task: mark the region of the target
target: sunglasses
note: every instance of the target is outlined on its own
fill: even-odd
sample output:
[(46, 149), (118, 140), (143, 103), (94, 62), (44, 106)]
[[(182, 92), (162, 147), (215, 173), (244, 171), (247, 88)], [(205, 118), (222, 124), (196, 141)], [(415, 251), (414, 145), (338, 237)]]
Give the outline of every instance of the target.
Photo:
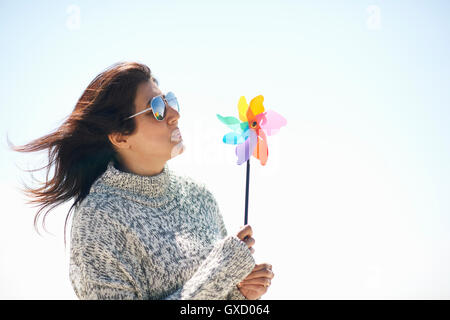
[(152, 110), (154, 116), (157, 121), (161, 121), (165, 119), (166, 111), (166, 104), (174, 109), (179, 113), (179, 105), (176, 97), (173, 92), (169, 92), (165, 95), (160, 95), (152, 98), (152, 99), (148, 105), (150, 104), (150, 107), (143, 110), (124, 119), (126, 120), (137, 116), (150, 110)]

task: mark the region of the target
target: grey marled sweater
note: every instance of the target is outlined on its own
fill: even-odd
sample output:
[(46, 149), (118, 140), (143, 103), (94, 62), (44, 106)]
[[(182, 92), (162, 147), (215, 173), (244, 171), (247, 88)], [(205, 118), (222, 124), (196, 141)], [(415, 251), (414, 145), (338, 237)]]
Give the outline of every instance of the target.
[(246, 244), (234, 235), (228, 235), (217, 202), (211, 192), (204, 185), (188, 177), (183, 177), (169, 170), (167, 162), (161, 173), (153, 176), (142, 176), (117, 170), (112, 160), (106, 170), (93, 184), (88, 195), (75, 209), (72, 221), (70, 251), (70, 267), (69, 276), (76, 295), (81, 299), (246, 299), (235, 286), (251, 272), (255, 265), (254, 259)]

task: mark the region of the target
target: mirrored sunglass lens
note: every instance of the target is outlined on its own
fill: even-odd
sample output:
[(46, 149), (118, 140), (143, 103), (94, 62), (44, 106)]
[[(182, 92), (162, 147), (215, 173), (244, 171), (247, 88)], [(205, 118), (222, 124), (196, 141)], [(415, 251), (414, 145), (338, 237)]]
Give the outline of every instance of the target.
[(175, 97), (174, 93), (170, 91), (171, 92), (168, 92), (165, 96), (167, 100), (174, 98), (175, 98)]
[(176, 99), (172, 99), (174, 100), (168, 100), (168, 102), (169, 106), (170, 106), (179, 112), (179, 107), (178, 103)]
[(159, 96), (152, 100), (151, 104), (152, 110), (154, 115), (157, 120), (161, 120), (164, 119), (165, 111), (165, 104), (161, 96)]
[(173, 92), (170, 92), (166, 94), (166, 99), (169, 105), (170, 106), (176, 110), (179, 111), (179, 105), (176, 97)]

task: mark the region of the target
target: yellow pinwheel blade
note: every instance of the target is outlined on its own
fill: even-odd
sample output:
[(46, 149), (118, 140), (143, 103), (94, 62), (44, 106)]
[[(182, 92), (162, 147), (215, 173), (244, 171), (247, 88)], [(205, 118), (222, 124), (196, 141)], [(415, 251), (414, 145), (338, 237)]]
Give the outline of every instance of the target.
[(263, 104), (264, 98), (262, 95), (259, 95), (257, 96), (251, 100), (250, 105), (253, 115), (257, 115), (264, 112), (265, 111), (264, 108)]
[(244, 96), (243, 96), (239, 98), (238, 107), (239, 115), (239, 119), (243, 122), (244, 122), (248, 121), (246, 116), (248, 107), (247, 101)]
[(238, 105), (239, 118), (242, 122), (246, 122), (248, 121), (246, 116), (247, 108), (248, 110), (248, 105), (244, 96), (241, 96), (239, 100)]

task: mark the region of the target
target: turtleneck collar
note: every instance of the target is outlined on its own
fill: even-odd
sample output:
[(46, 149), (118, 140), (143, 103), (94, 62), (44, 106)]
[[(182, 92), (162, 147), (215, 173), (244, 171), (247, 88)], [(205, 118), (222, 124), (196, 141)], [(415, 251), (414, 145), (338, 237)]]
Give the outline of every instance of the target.
[(161, 173), (151, 176), (144, 176), (122, 171), (116, 168), (113, 160), (108, 163), (107, 169), (99, 179), (98, 183), (127, 191), (137, 196), (141, 195), (153, 198), (159, 198), (167, 194), (171, 186), (171, 172), (169, 169), (167, 161)]

